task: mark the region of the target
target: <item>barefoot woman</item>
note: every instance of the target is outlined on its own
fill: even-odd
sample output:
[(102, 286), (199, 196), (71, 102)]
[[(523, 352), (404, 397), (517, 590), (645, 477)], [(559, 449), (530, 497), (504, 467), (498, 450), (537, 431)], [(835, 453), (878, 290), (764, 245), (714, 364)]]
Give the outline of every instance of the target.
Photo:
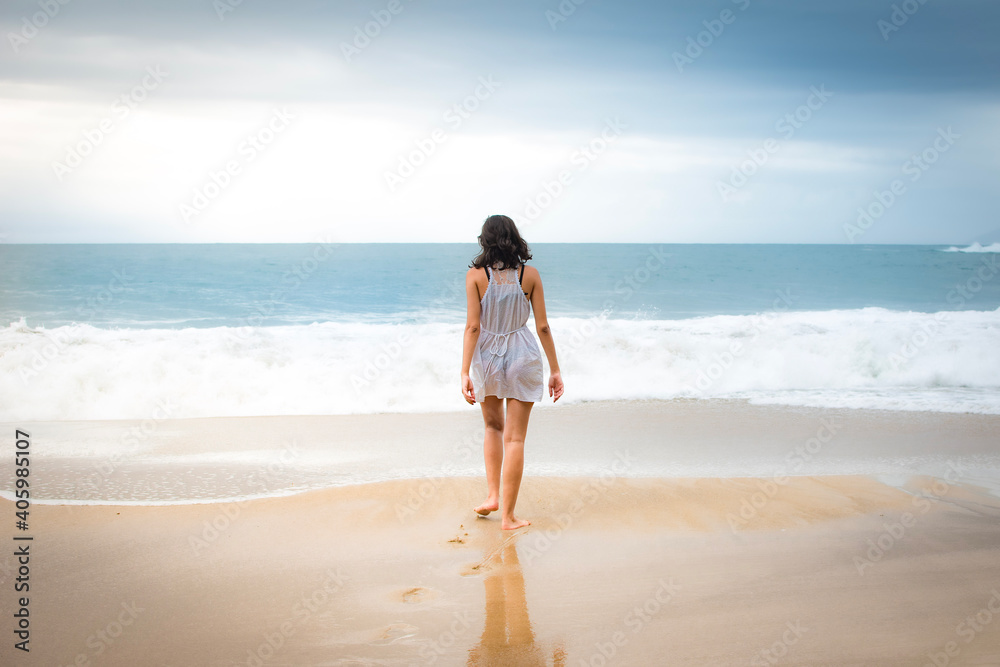
[[(461, 380), (463, 394), (470, 405), (480, 401), (485, 425), (484, 453), (488, 490), (487, 500), (474, 511), (483, 516), (499, 509), (502, 497), (501, 526), (506, 531), (529, 525), (529, 521), (515, 517), (514, 510), (523, 471), (523, 448), (531, 406), (543, 398), (543, 367), (539, 348), (525, 322), (533, 309), (537, 334), (550, 366), (549, 395), (556, 401), (564, 392), (552, 335), (547, 323), (541, 279), (537, 270), (523, 265), (532, 256), (511, 218), (495, 214), (485, 220), (479, 240), (481, 251), (473, 261), (466, 278), (468, 311), (464, 339)], [(505, 417), (503, 399), (507, 402)]]

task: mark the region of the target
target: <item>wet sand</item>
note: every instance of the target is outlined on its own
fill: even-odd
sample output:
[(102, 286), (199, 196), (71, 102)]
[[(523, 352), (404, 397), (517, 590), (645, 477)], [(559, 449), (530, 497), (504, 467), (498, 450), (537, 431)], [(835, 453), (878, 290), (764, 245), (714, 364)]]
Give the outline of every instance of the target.
[[(866, 476), (751, 478), (630, 479), (609, 474), (601, 478), (527, 477), (523, 485), (518, 513), (534, 522), (526, 531), (502, 532), (498, 517), (476, 518), (471, 508), (482, 499), (483, 482), (472, 478), (392, 481), (235, 503), (162, 506), (33, 506), (32, 513), (31, 654), (13, 652), (9, 631), (0, 651), (4, 665), (660, 665), (1000, 665), (1000, 499), (956, 480), (913, 477), (900, 489)], [(12, 606), (13, 557), (1, 557), (4, 611)], [(13, 516), (13, 503), (0, 500), (3, 516)]]
[[(476, 407), (460, 412), (421, 414), (225, 417), (190, 419), (77, 421), (0, 424), (10, 432), (18, 428), (30, 431), (35, 451), (32, 486), (34, 499), (144, 504), (190, 500), (207, 501), (252, 496), (271, 496), (306, 490), (397, 479), (481, 476), (483, 421)], [(785, 475), (881, 475), (900, 482), (912, 474), (946, 475), (957, 464), (964, 483), (991, 483), (1000, 492), (1000, 415), (988, 415), (815, 408), (753, 404), (736, 400), (610, 401), (540, 406), (533, 410), (526, 445), (526, 476), (599, 476), (625, 464), (625, 476), (669, 478), (718, 477), (771, 477)], [(0, 479), (11, 479), (13, 460), (0, 456)]]

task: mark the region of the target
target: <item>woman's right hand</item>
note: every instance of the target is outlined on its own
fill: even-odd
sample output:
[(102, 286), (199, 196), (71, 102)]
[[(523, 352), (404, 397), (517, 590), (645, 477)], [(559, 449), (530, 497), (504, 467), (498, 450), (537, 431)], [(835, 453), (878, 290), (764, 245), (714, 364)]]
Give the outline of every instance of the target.
[(553, 402), (555, 402), (563, 395), (564, 389), (564, 385), (559, 371), (551, 372), (548, 384), (549, 394), (553, 398)]
[(469, 404), (475, 404), (474, 386), (469, 375), (463, 373), (461, 377), (462, 387), (462, 392), (465, 399)]

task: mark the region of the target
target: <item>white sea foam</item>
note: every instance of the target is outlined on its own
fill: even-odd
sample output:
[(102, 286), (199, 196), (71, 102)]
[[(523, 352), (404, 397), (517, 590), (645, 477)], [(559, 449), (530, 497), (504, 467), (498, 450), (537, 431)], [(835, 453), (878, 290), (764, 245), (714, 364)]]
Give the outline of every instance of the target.
[[(151, 419), (190, 417), (452, 411), (465, 408), (459, 389), (462, 324), (313, 323), (308, 325), (246, 328), (104, 329), (82, 324), (47, 329), (30, 327), (23, 320), (0, 330), (0, 420)], [(725, 397), (780, 404), (1000, 414), (1000, 310), (919, 313), (869, 308), (854, 310), (779, 313), (768, 316), (714, 316), (679, 320), (551, 319), (567, 389), (566, 402), (611, 399), (668, 399), (678, 397)]]
[(986, 246), (982, 246), (979, 242), (974, 242), (969, 246), (962, 248), (952, 246), (942, 250), (946, 252), (985, 253), (995, 253), (1000, 252), (1000, 242), (996, 242)]

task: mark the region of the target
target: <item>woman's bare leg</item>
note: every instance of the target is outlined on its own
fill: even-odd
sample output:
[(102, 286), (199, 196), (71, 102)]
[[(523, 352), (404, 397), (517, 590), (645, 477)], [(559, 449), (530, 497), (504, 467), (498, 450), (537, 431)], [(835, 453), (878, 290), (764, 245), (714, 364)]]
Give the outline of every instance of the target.
[(504, 417), (502, 400), (494, 396), (487, 396), (481, 404), (485, 427), (484, 444), (484, 454), (485, 466), (488, 488), (488, 493), (486, 501), (474, 509), (478, 514), (485, 516), (499, 508), (499, 500), (502, 464), (504, 455)]
[(531, 521), (515, 518), (514, 511), (522, 477), (524, 460), (523, 453), (528, 420), (533, 403), (508, 398), (506, 420), (503, 436), (503, 460), (502, 481), (503, 485), (502, 529), (511, 530), (529, 525)]

